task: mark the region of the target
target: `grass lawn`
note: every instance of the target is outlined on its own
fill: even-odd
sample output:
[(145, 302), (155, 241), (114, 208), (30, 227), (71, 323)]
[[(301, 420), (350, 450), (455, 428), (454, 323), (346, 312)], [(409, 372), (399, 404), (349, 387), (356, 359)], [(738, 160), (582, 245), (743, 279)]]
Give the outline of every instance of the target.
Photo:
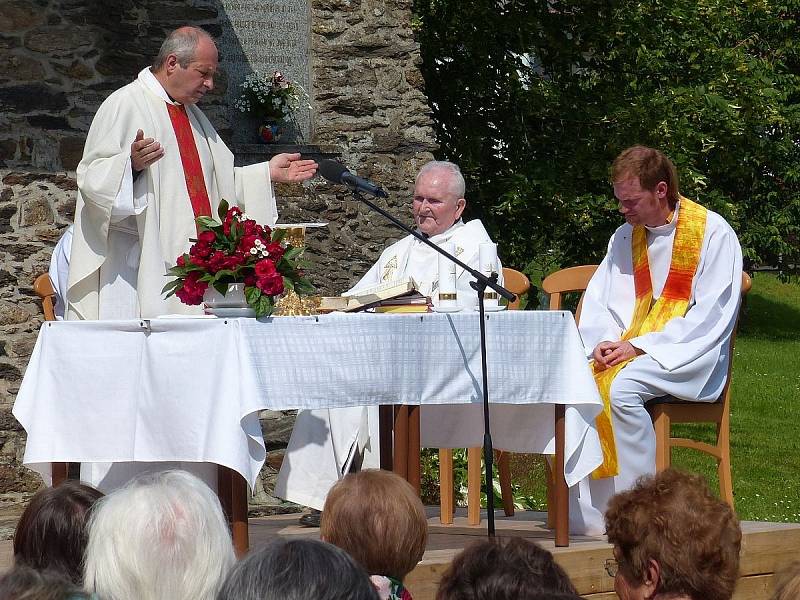
[[(731, 444), (734, 493), (737, 512), (743, 520), (755, 520), (800, 522), (800, 387), (800, 283), (781, 283), (772, 274), (756, 273), (753, 279), (753, 288), (747, 297), (735, 349), (731, 417)], [(673, 454), (673, 464), (703, 473), (713, 486), (717, 486), (715, 461), (691, 450), (677, 449)], [(702, 429), (708, 441), (713, 440), (713, 427), (687, 426), (675, 427), (678, 432)]]
[[(753, 279), (753, 287), (746, 300), (735, 349), (731, 422), (732, 467), (736, 509), (741, 519), (780, 522), (800, 522), (800, 283), (781, 283), (773, 274), (757, 273)], [(524, 503), (541, 511), (546, 506), (542, 457), (534, 455), (514, 455), (512, 462), (513, 479), (519, 486), (518, 500), (525, 497)], [(673, 465), (705, 475), (713, 489), (719, 490), (714, 458), (686, 449), (675, 449), (673, 453)], [(679, 425), (672, 428), (674, 433), (711, 442), (715, 436), (713, 425)]]

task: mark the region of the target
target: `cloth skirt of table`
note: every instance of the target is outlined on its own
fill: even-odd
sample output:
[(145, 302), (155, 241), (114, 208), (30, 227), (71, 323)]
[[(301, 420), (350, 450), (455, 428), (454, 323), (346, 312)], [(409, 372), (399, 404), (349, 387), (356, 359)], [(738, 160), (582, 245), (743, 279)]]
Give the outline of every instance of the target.
[[(203, 318), (138, 321), (47, 322), (42, 327), (12, 412), (28, 433), (24, 463), (49, 480), (51, 461), (82, 462), (179, 461), (218, 463), (236, 470), (253, 486), (266, 454), (258, 413), (265, 409), (329, 408), (383, 404), (434, 404), (421, 428), (426, 443), (444, 448), (482, 445), (481, 380), (478, 314), (410, 315), (335, 314), (317, 317), (282, 317), (263, 320)], [(558, 311), (516, 311), (486, 316), (489, 392), (492, 405), (492, 430), (496, 449), (553, 453), (553, 404), (566, 404), (566, 479), (571, 486), (599, 464), (601, 455), (593, 420), (602, 407), (571, 314)], [(475, 414), (470, 427), (455, 426), (435, 414), (446, 404), (465, 404), (462, 408)]]

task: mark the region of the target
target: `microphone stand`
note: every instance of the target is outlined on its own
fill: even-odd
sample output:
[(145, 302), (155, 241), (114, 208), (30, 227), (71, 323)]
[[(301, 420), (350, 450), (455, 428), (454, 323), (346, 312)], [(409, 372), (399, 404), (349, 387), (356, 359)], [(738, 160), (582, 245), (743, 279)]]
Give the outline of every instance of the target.
[(421, 234), (407, 226), (395, 217), (366, 198), (356, 188), (349, 188), (355, 199), (363, 203), (387, 219), (400, 229), (424, 243), (468, 272), (476, 281), (470, 282), (471, 287), (476, 290), (478, 297), (480, 332), (484, 427), (484, 439), (483, 446), (486, 469), (485, 490), (487, 501), (487, 530), (489, 538), (495, 535), (493, 476), (493, 449), (490, 425), (485, 324), (484, 293), (488, 286), (509, 301), (514, 301), (517, 297), (511, 292), (497, 283), (498, 275), (495, 271), (488, 277), (479, 271), (467, 265), (429, 240)]

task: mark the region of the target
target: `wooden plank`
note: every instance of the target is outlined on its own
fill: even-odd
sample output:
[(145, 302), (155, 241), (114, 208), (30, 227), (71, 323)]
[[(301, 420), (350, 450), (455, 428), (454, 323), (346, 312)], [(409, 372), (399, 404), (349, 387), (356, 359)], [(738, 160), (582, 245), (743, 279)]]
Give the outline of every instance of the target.
[[(415, 600), (435, 600), (437, 589), (442, 575), (449, 566), (450, 560), (445, 561), (435, 556), (436, 551), (426, 553), (426, 558), (405, 578), (404, 583)], [(428, 558), (427, 554), (433, 554), (433, 557)]]
[(742, 522), (743, 536), (740, 569), (743, 576), (774, 573), (785, 567), (800, 555), (800, 525), (789, 523), (772, 523)]
[(772, 594), (774, 582), (773, 583), (774, 576), (771, 574), (752, 576), (741, 578), (737, 584), (732, 600), (769, 600)]
[[(769, 600), (772, 591), (773, 583), (773, 575), (759, 575), (740, 579), (735, 590), (732, 600)], [(619, 600), (618, 596), (612, 591), (593, 594), (583, 594), (584, 600)]]
[(579, 595), (585, 595), (609, 592), (614, 590), (614, 578), (608, 576), (605, 570), (605, 561), (613, 556), (612, 546), (606, 543), (582, 544), (580, 549), (576, 548), (574, 540), (569, 550), (557, 548), (551, 550), (557, 563), (566, 571), (577, 590)]

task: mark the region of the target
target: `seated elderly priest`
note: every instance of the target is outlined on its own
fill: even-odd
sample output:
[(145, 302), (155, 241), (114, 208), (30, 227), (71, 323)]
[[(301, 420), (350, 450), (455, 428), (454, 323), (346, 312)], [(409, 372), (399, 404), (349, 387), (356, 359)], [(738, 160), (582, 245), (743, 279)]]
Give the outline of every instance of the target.
[[(378, 407), (347, 408), (299, 411), (275, 489), (276, 496), (320, 510), (330, 488), (353, 467), (379, 467), (378, 438)], [(479, 243), (491, 241), (482, 223), (478, 219), (463, 223), (461, 216), (466, 206), (464, 179), (457, 165), (449, 162), (433, 161), (423, 166), (416, 179), (412, 208), (413, 219), (418, 230), (438, 246), (451, 241), (455, 247), (454, 255), (467, 265), (478, 268)], [(423, 294), (431, 295), (438, 286), (438, 253), (414, 237), (409, 235), (389, 246), (359, 282), (347, 294), (386, 282), (413, 276)], [(477, 304), (477, 296), (469, 284), (472, 277), (459, 267), (456, 272), (459, 303), (471, 306)], [(439, 410), (458, 410), (450, 407), (429, 407)], [(421, 417), (424, 422), (428, 407), (424, 407)], [(422, 444), (426, 445), (423, 428)]]
[(576, 533), (603, 534), (603, 514), (612, 495), (631, 488), (640, 476), (655, 473), (655, 432), (644, 403), (654, 398), (670, 395), (683, 400), (707, 402), (716, 400), (724, 387), (729, 361), (729, 343), (738, 312), (742, 275), (742, 253), (735, 233), (721, 216), (680, 195), (677, 172), (671, 160), (657, 150), (637, 145), (624, 151), (612, 165), (613, 190), (626, 221), (612, 236), (604, 259), (586, 289), (579, 330), (588, 353), (593, 360), (595, 376), (606, 410), (596, 419), (605, 461), (591, 476), (572, 488), (570, 524)]

